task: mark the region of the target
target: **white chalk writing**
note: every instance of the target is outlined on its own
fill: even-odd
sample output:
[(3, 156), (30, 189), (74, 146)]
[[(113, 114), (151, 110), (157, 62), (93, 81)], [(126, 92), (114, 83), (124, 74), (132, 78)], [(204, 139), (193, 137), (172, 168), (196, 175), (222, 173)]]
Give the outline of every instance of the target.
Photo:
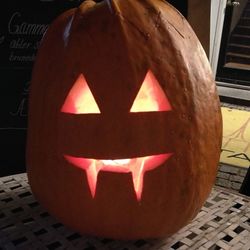
[(15, 35), (43, 35), (43, 33), (47, 30), (48, 26), (49, 25), (43, 24), (28, 23), (23, 21), (22, 22), (22, 17), (20, 12), (15, 12), (11, 17), (8, 24), (8, 30), (10, 34)]

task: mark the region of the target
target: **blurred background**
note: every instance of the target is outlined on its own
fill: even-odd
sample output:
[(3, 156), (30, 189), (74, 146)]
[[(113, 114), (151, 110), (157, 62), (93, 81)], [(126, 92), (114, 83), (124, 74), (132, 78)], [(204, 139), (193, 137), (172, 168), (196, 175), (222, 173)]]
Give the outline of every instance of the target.
[[(82, 0), (31, 0), (8, 0), (4, 5), (0, 18), (0, 73), (1, 77), (0, 92), (0, 146), (1, 150), (0, 165), (0, 176), (10, 175), (17, 173), (25, 172), (25, 151), (27, 124), (27, 110), (29, 87), (33, 65), (39, 43), (48, 26), (56, 16), (68, 9), (79, 6)], [(201, 42), (205, 50), (210, 61), (217, 84), (221, 100), (225, 102), (240, 105), (249, 105), (250, 75), (250, 0), (240, 0), (236, 1), (230, 0), (185, 0), (181, 1), (175, 0), (169, 0), (168, 2), (175, 6), (187, 19), (193, 28)]]

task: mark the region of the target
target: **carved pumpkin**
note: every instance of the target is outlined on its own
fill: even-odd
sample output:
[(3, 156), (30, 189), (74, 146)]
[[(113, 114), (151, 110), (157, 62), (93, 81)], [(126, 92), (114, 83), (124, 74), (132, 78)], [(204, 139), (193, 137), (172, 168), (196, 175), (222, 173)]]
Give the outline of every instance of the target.
[(221, 144), (221, 118), (220, 107), (215, 85), (207, 58), (197, 38), (187, 22), (171, 5), (159, 0), (120, 0), (106, 1), (97, 4), (89, 0), (82, 3), (79, 8), (68, 11), (55, 20), (44, 37), (34, 66), (30, 96), (27, 159), (29, 182), (36, 197), (51, 213), (68, 226), (82, 233), (122, 239), (151, 238), (169, 236), (185, 225), (196, 216), (211, 190), (215, 179)]

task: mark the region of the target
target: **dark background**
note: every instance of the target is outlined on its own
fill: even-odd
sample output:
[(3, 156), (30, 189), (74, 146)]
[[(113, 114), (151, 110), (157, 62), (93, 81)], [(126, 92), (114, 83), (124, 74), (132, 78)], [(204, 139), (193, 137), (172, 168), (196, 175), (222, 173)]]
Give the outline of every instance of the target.
[[(29, 87), (33, 64), (39, 43), (42, 37), (43, 28), (50, 24), (53, 19), (66, 10), (79, 5), (83, 0), (9, 0), (5, 2), (0, 18), (0, 113), (1, 117), (0, 124), (0, 147), (1, 151), (0, 158), (0, 176), (8, 175), (25, 172), (25, 151), (27, 127), (27, 110)], [(169, 0), (168, 2), (172, 4), (187, 18), (187, 1)], [(35, 24), (36, 29), (30, 30), (23, 28), (27, 24)]]

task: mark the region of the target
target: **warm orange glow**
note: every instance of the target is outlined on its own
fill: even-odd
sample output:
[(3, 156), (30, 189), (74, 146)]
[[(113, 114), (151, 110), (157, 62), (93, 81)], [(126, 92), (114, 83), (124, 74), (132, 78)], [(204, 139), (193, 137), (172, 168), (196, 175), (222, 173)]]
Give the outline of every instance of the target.
[[(166, 111), (171, 111), (171, 106), (166, 96), (159, 83), (152, 72), (149, 70), (136, 97), (130, 110), (130, 112), (143, 112)], [(98, 106), (83, 74), (80, 74), (78, 78), (73, 86), (70, 91), (62, 107), (61, 112), (75, 114), (82, 114), (101, 113)]]
[(159, 83), (151, 71), (149, 70), (137, 95), (136, 99), (135, 99), (131, 109), (130, 112), (143, 112), (162, 111), (167, 111), (171, 110), (171, 107), (169, 102), (166, 96)]
[(100, 111), (96, 102), (86, 81), (85, 77), (81, 74), (80, 75), (71, 89), (62, 107), (61, 112), (75, 114), (85, 114), (96, 113), (100, 113)]
[[(173, 153), (171, 153), (127, 159), (104, 159), (100, 160), (87, 158), (80, 158), (67, 155), (64, 156), (67, 161), (75, 166), (80, 168), (86, 171), (87, 179), (92, 197), (95, 197), (98, 175), (100, 171), (104, 171), (122, 173), (131, 173), (135, 192), (138, 201), (140, 200), (142, 195), (143, 185), (144, 173), (157, 167), (164, 163)], [(172, 109), (166, 95), (152, 72), (149, 70), (146, 75), (141, 87), (136, 97), (130, 110), (130, 112), (146, 112), (169, 111)], [(92, 114), (90, 113), (100, 114), (100, 111), (84, 76), (81, 74), (76, 81), (69, 93), (61, 109), (61, 112), (73, 114)]]
[(80, 158), (67, 155), (64, 156), (67, 161), (72, 164), (86, 171), (87, 178), (90, 190), (92, 197), (94, 197), (96, 192), (96, 188), (98, 175), (100, 171), (114, 172), (121, 173), (132, 173), (132, 177), (134, 186), (135, 193), (138, 201), (142, 199), (141, 198), (143, 187), (143, 183), (144, 173), (157, 167), (164, 163), (172, 154), (168, 153), (166, 154), (162, 154), (158, 155), (141, 157), (130, 159), (103, 160), (90, 159), (84, 158)]

